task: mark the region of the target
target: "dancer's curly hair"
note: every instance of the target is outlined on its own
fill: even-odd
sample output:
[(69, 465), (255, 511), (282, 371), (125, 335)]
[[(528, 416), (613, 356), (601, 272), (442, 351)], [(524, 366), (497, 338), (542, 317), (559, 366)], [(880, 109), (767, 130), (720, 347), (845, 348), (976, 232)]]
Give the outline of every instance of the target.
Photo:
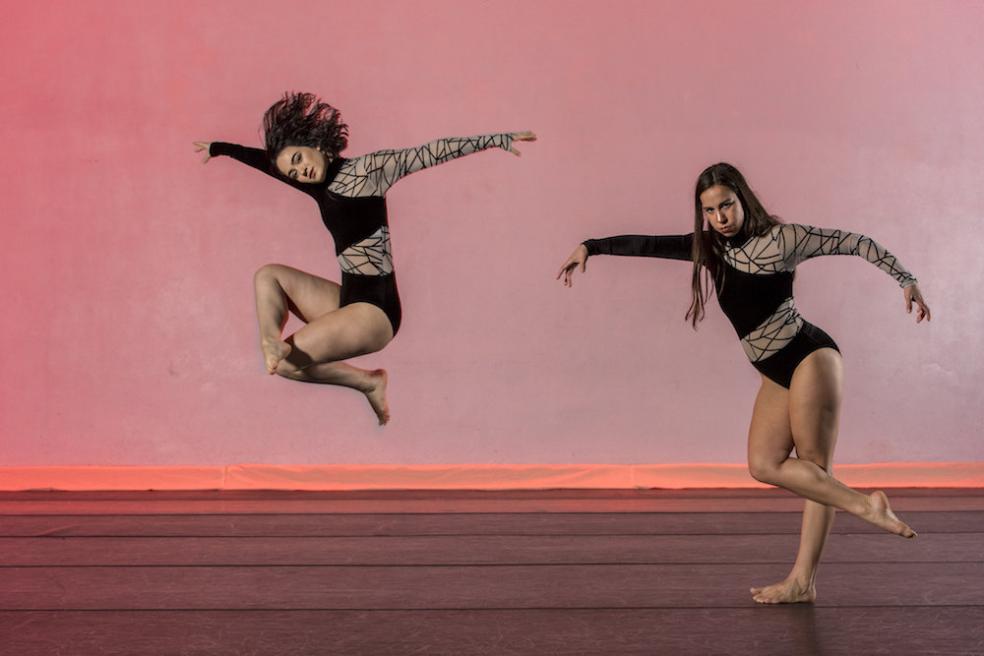
[(305, 146), (321, 150), (333, 158), (346, 148), (348, 141), (348, 127), (341, 119), (340, 112), (332, 106), (323, 102), (315, 94), (300, 92), (287, 92), (264, 113), (263, 120), (263, 129), (265, 145), (268, 156), (274, 161), (282, 149), (289, 146)]

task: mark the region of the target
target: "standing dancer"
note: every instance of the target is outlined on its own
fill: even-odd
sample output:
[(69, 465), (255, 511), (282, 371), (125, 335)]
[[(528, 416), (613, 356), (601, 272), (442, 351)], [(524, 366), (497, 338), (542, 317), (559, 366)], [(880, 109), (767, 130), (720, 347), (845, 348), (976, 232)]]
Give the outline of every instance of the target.
[(753, 410), (748, 443), (748, 464), (751, 475), (761, 482), (782, 487), (806, 498), (799, 549), (795, 563), (785, 581), (750, 590), (758, 603), (813, 602), (816, 597), (815, 579), (822, 550), (838, 507), (881, 528), (910, 539), (917, 534), (894, 514), (882, 490), (865, 496), (833, 478), (832, 465), (842, 394), (842, 361), (837, 345), (825, 332), (803, 320), (794, 306), (792, 289), (795, 265), (818, 255), (848, 254), (861, 256), (893, 277), (903, 289), (907, 312), (917, 305), (916, 322), (931, 317), (913, 276), (888, 251), (865, 235), (780, 222), (767, 213), (737, 168), (722, 162), (703, 170), (696, 184), (694, 233), (680, 236), (620, 236), (583, 242), (565, 262), (557, 276), (570, 288), (574, 269), (585, 271), (587, 257), (599, 254), (656, 257), (693, 261), (692, 303), (686, 316), (695, 328), (702, 317), (712, 283), (720, 305), (738, 333), (745, 352), (763, 379)]
[[(263, 118), (265, 150), (220, 142), (194, 142), (198, 152), (206, 151), (205, 162), (212, 156), (227, 155), (258, 169), (313, 197), (318, 204), (324, 224), (334, 239), (341, 272), (341, 285), (281, 264), (267, 264), (257, 271), (254, 280), (261, 346), (268, 372), (298, 381), (346, 386), (364, 393), (382, 425), (390, 419), (386, 398), (386, 370), (367, 371), (341, 361), (381, 350), (392, 340), (401, 323), (401, 308), (393, 268), (385, 194), (402, 176), (482, 150), (500, 148), (519, 155), (512, 141), (534, 141), (533, 132), (505, 133), (471, 137), (438, 139), (416, 148), (378, 151), (347, 160), (340, 155), (347, 145), (348, 129), (337, 110), (310, 93), (288, 93), (268, 109)], [(307, 324), (282, 340), (288, 310)]]

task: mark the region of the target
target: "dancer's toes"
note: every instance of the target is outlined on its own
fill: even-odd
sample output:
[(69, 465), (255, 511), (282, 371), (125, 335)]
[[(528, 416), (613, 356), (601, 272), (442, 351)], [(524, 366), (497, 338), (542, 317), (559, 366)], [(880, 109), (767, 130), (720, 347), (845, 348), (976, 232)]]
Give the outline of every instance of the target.
[(751, 588), (750, 591), (754, 600), (758, 603), (765, 604), (804, 603), (813, 603), (816, 598), (816, 590), (814, 585), (805, 585), (794, 579), (788, 579), (782, 582), (759, 588)]
[(878, 490), (868, 496), (869, 510), (865, 519), (885, 530), (907, 538), (913, 538), (918, 535), (914, 530), (896, 516), (892, 510), (887, 497), (884, 492)]
[(276, 373), (279, 363), (288, 356), (291, 350), (291, 346), (284, 341), (276, 340), (263, 340), (261, 343), (261, 349), (263, 353), (266, 367), (269, 374), (272, 375)]
[(369, 373), (369, 387), (364, 392), (373, 410), (377, 416), (380, 425), (384, 425), (389, 421), (390, 417), (386, 395), (386, 389), (388, 381), (388, 375), (386, 371), (382, 369), (378, 369)]

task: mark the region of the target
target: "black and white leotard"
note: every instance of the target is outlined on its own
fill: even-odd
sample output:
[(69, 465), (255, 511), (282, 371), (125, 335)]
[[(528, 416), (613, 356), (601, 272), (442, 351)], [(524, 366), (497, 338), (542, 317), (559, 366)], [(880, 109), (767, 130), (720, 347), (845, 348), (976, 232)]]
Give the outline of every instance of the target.
[[(715, 286), (719, 304), (737, 332), (746, 355), (759, 372), (788, 389), (797, 365), (812, 352), (825, 347), (837, 349), (836, 343), (822, 330), (805, 321), (796, 310), (793, 298), (793, 274), (797, 263), (821, 255), (856, 255), (862, 257), (890, 275), (904, 288), (916, 284), (917, 280), (883, 247), (866, 236), (845, 231), (794, 224), (781, 224), (772, 227), (766, 235), (749, 237), (740, 235), (726, 240), (720, 278)], [(605, 254), (691, 260), (694, 234), (676, 236), (650, 236), (630, 235), (584, 241), (589, 255)]]
[(227, 155), (258, 169), (311, 196), (318, 203), (323, 221), (333, 238), (341, 271), (340, 306), (363, 302), (377, 306), (387, 315), (395, 336), (400, 326), (402, 313), (393, 267), (385, 194), (392, 185), (405, 175), (476, 152), (492, 148), (511, 149), (512, 140), (510, 133), (469, 137), (437, 139), (417, 148), (378, 151), (351, 159), (335, 158), (326, 168), (324, 181), (319, 183), (304, 183), (282, 176), (275, 168), (265, 150), (222, 142), (212, 142), (209, 149), (210, 156)]

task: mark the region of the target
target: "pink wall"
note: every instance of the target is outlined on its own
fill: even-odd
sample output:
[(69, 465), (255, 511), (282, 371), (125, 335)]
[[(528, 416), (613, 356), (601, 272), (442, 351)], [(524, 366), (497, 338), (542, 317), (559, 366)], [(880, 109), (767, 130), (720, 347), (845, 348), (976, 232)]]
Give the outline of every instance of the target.
[[(914, 325), (893, 280), (859, 259), (829, 258), (804, 264), (797, 281), (799, 309), (838, 340), (846, 356), (846, 398), (838, 457), (841, 462), (984, 459), (981, 436), (984, 393), (981, 231), (984, 85), (983, 4), (970, 2), (746, 3), (442, 2), (276, 3), (256, 2), (44, 2), (8, 8), (1, 31), (0, 113), (3, 237), (1, 244), (0, 462), (6, 465), (81, 464), (362, 463), (743, 462), (745, 432), (758, 380), (716, 304), (696, 335), (682, 319), (688, 303), (689, 268), (685, 263), (597, 258), (571, 291), (553, 281), (555, 270), (580, 239), (629, 232), (680, 233), (689, 230), (693, 179), (704, 165), (724, 159), (741, 166), (770, 209), (790, 221), (864, 231), (890, 248), (915, 272), (935, 315), (931, 325)], [(261, 111), (285, 89), (315, 90), (341, 108), (352, 129), (350, 153), (417, 144), (433, 137), (530, 128), (541, 136), (518, 160), (500, 152), (485, 153), (404, 179), (389, 195), (392, 232), (405, 313), (403, 332), (383, 353), (362, 360), (391, 372), (392, 425), (380, 430), (358, 394), (266, 377), (257, 348), (251, 293), (251, 272), (268, 261), (282, 262), (337, 279), (337, 263), (311, 201), (227, 159), (201, 166), (189, 143), (197, 138), (257, 143)]]

